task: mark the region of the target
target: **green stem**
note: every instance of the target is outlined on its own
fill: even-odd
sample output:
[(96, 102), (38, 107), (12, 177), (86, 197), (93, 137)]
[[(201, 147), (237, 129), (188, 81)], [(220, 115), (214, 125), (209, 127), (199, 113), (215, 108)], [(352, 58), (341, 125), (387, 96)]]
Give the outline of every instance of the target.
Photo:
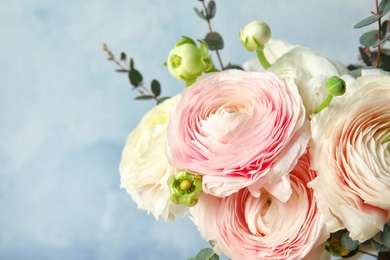
[(263, 50), (257, 50), (257, 55), (260, 62), (264, 69), (268, 69), (271, 65), (270, 64), (266, 58), (264, 54)]
[(317, 114), (321, 112), (322, 110), (328, 106), (333, 97), (331, 94), (327, 94), (329, 95), (327, 97), (317, 109), (314, 113)]

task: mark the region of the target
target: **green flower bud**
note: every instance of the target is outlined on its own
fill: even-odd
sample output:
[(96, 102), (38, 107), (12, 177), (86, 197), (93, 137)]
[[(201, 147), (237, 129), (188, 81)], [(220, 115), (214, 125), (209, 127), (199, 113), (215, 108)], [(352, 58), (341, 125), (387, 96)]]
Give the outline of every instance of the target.
[(195, 205), (202, 190), (202, 180), (201, 176), (197, 175), (191, 174), (185, 171), (180, 171), (172, 176), (170, 176), (167, 182), (171, 195), (170, 199), (177, 204), (183, 204), (190, 207)]
[(244, 45), (247, 50), (251, 52), (254, 51), (263, 50), (264, 46), (269, 40), (271, 37), (271, 31), (270, 27), (266, 23), (262, 21), (254, 20), (245, 26), (243, 30), (239, 33), (240, 38), (240, 42)]
[(209, 72), (214, 68), (211, 57), (208, 52), (208, 48), (206, 43), (200, 40), (198, 40), (200, 47), (197, 47), (195, 41), (188, 37), (183, 36), (181, 40), (176, 43), (174, 48), (170, 51), (167, 62), (165, 64), (168, 68), (169, 72), (176, 78), (185, 81), (187, 85), (189, 85), (196, 81), (197, 78), (204, 72)]
[(325, 86), (329, 92), (332, 96), (339, 96), (343, 95), (346, 91), (346, 84), (344, 80), (337, 76), (332, 76), (326, 81)]

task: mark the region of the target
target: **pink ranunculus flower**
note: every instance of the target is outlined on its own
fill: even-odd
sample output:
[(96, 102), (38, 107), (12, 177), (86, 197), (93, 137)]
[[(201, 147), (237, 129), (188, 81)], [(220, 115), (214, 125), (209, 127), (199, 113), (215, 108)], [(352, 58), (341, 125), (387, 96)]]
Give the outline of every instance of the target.
[(306, 259), (319, 260), (324, 250), (324, 244), (329, 236), (322, 217), (318, 210), (312, 189), (308, 188), (307, 184), (316, 176), (316, 172), (310, 169), (310, 160), (309, 153), (305, 153), (300, 159), (290, 174), (292, 190), (292, 195), (286, 202), (282, 202), (263, 189), (259, 197), (253, 197), (247, 189), (243, 189), (225, 198), (218, 198), (205, 194), (201, 195), (197, 205), (190, 209), (191, 218), (199, 230), (203, 238), (214, 243), (214, 250), (219, 254), (223, 253), (233, 260), (282, 259)]
[(229, 70), (221, 72), (206, 74), (198, 79), (196, 83), (184, 91), (182, 97), (177, 105), (172, 111), (168, 128), (167, 156), (171, 164), (178, 168), (203, 176), (203, 191), (218, 197), (225, 197), (247, 186), (254, 196), (259, 196), (259, 190), (264, 187), (275, 196), (282, 200), (287, 200), (291, 192), (288, 175), (300, 156), (305, 152), (309, 138), (308, 122), (305, 116), (305, 110), (298, 92), (293, 80), (280, 78), (271, 73), (263, 72), (248, 72), (237, 70)]
[(347, 85), (347, 91), (344, 96), (336, 97), (331, 101), (330, 105), (312, 119), (312, 134), (311, 151), (313, 158), (313, 166), (318, 172), (318, 177), (309, 184), (314, 189), (318, 204), (330, 232), (334, 232), (345, 228), (349, 230), (351, 238), (363, 242), (376, 235), (390, 219), (390, 75), (376, 71), (371, 75), (367, 75), (368, 71), (363, 71), (363, 76), (359, 78), (351, 85)]
[(126, 190), (137, 204), (139, 209), (147, 210), (157, 219), (161, 216), (167, 221), (174, 221), (174, 215), (183, 215), (188, 212), (188, 208), (183, 205), (174, 204), (170, 199), (170, 195), (169, 188), (166, 183), (169, 177), (179, 170), (168, 163), (165, 151), (165, 146), (169, 113), (174, 104), (178, 102), (180, 95), (179, 95), (167, 100), (153, 108), (143, 117), (141, 121), (128, 137), (123, 151), (119, 169), (121, 177), (121, 188), (126, 188)]

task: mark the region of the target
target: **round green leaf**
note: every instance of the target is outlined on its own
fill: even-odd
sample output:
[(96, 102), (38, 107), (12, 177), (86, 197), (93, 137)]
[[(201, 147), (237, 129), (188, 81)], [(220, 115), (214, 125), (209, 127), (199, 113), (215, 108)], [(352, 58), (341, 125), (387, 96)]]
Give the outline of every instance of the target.
[(387, 14), (390, 10), (390, 0), (382, 0), (380, 4), (379, 5), (379, 9), (381, 12), (381, 16), (383, 16)]
[(215, 16), (216, 12), (216, 5), (215, 1), (211, 0), (208, 4), (207, 11), (208, 14), (208, 18), (211, 19)]
[(213, 249), (209, 248), (204, 248), (197, 254), (196, 259), (199, 260), (218, 260), (219, 258), (220, 257), (216, 254), (215, 253)]
[(202, 10), (201, 12), (198, 8), (194, 7), (194, 9), (197, 15), (201, 18), (205, 20), (207, 20), (206, 16), (204, 14)]
[(136, 100), (143, 100), (151, 99), (155, 98), (151, 95), (143, 95), (141, 96), (135, 97)]
[(367, 32), (362, 35), (359, 40), (362, 45), (368, 47), (375, 45), (376, 41), (376, 37), (378, 33), (378, 30), (373, 30), (368, 32)]
[(386, 224), (385, 223), (383, 231), (381, 235), (381, 240), (384, 245), (388, 248), (390, 248), (390, 222)]
[(386, 35), (385, 37), (378, 41), (373, 45), (372, 46), (372, 47), (376, 47), (380, 45), (386, 41), (390, 39), (390, 34)]
[(355, 24), (354, 28), (359, 28), (364, 27), (378, 21), (382, 16), (380, 15), (372, 15), (362, 20), (356, 24)]
[(159, 104), (168, 99), (170, 99), (170, 97), (160, 97), (162, 98), (158, 98), (157, 104)]
[(160, 95), (161, 91), (160, 83), (156, 80), (153, 80), (151, 83), (151, 89), (154, 95), (157, 97)]
[(139, 83), (141, 83), (143, 79), (143, 78), (140, 72), (133, 68), (132, 68), (129, 73), (129, 78), (130, 82), (134, 87), (138, 87)]
[(213, 38), (209, 32), (206, 36), (204, 40), (207, 44), (210, 50), (221, 49), (223, 49), (224, 45), (223, 39), (221, 35), (216, 32), (213, 32)]
[(341, 243), (343, 247), (350, 251), (352, 251), (358, 248), (359, 246), (359, 242), (355, 240), (352, 240), (349, 235), (349, 232), (347, 232), (343, 234), (341, 238)]

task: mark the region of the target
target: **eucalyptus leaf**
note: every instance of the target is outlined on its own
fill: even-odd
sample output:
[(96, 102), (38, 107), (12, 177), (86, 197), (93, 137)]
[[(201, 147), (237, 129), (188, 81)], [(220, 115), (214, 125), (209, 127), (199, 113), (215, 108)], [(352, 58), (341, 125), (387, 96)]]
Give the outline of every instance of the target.
[(375, 45), (376, 41), (376, 37), (378, 34), (378, 30), (373, 30), (368, 32), (367, 32), (362, 35), (359, 40), (362, 45), (368, 47)]
[(373, 64), (372, 65), (372, 60), (370, 56), (365, 52), (365, 48), (359, 47), (359, 51), (362, 59), (363, 61), (366, 65), (367, 66), (372, 66)]
[(375, 250), (382, 251), (389, 249), (384, 245), (371, 238), (370, 240), (370, 244)]
[(382, 15), (372, 15), (362, 20), (356, 24), (355, 24), (354, 28), (361, 28), (371, 24), (378, 21), (380, 18), (381, 20)]
[(207, 20), (207, 18), (204, 14), (202, 10), (201, 12), (198, 8), (194, 7), (194, 9), (197, 15), (201, 18), (205, 20)]
[(121, 51), (120, 56), (121, 61), (126, 61), (127, 57), (126, 59), (126, 53), (122, 52)]
[(130, 69), (132, 70), (134, 67), (134, 62), (132, 58), (130, 60)]
[(383, 252), (378, 252), (378, 260), (381, 259), (390, 259), (390, 253), (389, 251), (385, 251)]
[(117, 69), (116, 72), (123, 72), (121, 73), (126, 72), (127, 74), (128, 70), (122, 69)]
[(140, 72), (137, 70), (133, 68), (132, 68), (130, 72), (128, 73), (130, 82), (134, 87), (138, 87), (138, 85), (142, 82), (143, 78)]
[(152, 99), (155, 97), (151, 95), (143, 95), (141, 96), (135, 97), (136, 100), (143, 100)]
[(382, 0), (379, 5), (379, 10), (381, 11), (381, 15), (383, 16), (387, 14), (390, 10), (390, 0)]
[(208, 4), (207, 9), (207, 16), (208, 14), (207, 18), (209, 19), (211, 19), (215, 16), (216, 12), (216, 5), (215, 1), (211, 0)]
[(161, 94), (161, 88), (160, 84), (157, 80), (153, 80), (151, 83), (151, 89), (154, 95), (157, 97)]
[(349, 233), (350, 232), (347, 232), (343, 234), (341, 238), (341, 243), (343, 247), (350, 251), (352, 251), (358, 248), (359, 246), (359, 242), (350, 238)]
[(381, 240), (384, 245), (388, 248), (390, 249), (390, 222), (386, 224), (385, 223), (382, 234), (381, 235)]
[(170, 99), (170, 97), (160, 97), (162, 98), (158, 98), (157, 104), (159, 104), (165, 101), (166, 100)]
[(390, 34), (386, 35), (385, 37), (378, 41), (373, 45), (372, 46), (372, 47), (376, 47), (380, 45), (386, 41), (390, 39)]
[(224, 45), (223, 39), (221, 35), (216, 32), (213, 32), (213, 36), (212, 38), (211, 33), (208, 33), (205, 38), (204, 40), (208, 46), (210, 50), (221, 49), (223, 49)]
[(196, 259), (199, 260), (219, 260), (219, 256), (215, 253), (213, 249), (209, 248), (204, 248), (197, 254)]

